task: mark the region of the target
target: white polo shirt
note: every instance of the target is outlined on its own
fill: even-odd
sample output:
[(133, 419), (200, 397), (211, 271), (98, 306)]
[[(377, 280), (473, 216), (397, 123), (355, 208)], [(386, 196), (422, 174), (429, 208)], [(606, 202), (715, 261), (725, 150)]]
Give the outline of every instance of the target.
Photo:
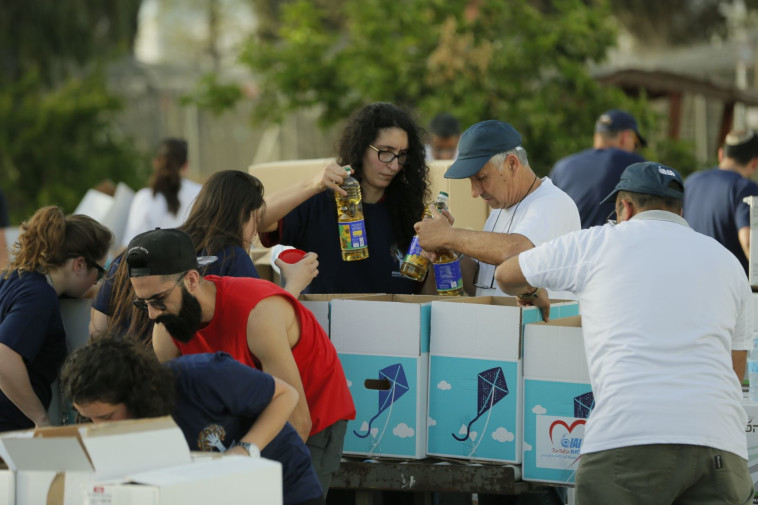
[(700, 445), (728, 451), (747, 459), (745, 428), (747, 417), (741, 405), (741, 385), (732, 368), (731, 350), (748, 350), (753, 324), (751, 290), (738, 259), (712, 238), (693, 231), (680, 216), (664, 211), (646, 211), (616, 226), (610, 224), (565, 235), (519, 255), (519, 264), (530, 285), (575, 292), (581, 307), (585, 349), (596, 405), (587, 424), (582, 454), (622, 447), (662, 443)]
[[(566, 233), (581, 229), (580, 217), (575, 203), (567, 194), (555, 186), (549, 178), (543, 177), (539, 187), (518, 204), (505, 209), (493, 209), (485, 224), (483, 231), (492, 231), (500, 233), (514, 233), (523, 235), (536, 246)], [(495, 265), (478, 262), (478, 273), (475, 278), (476, 296), (509, 296), (502, 291), (494, 280)], [(575, 299), (571, 293), (549, 291), (550, 299)]]

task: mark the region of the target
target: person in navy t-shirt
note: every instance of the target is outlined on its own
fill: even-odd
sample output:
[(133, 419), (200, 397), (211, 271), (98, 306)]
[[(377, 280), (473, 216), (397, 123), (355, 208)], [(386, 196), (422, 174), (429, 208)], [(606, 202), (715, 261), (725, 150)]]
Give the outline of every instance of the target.
[(161, 366), (149, 351), (131, 339), (104, 336), (73, 352), (66, 361), (61, 372), (61, 385), (65, 396), (72, 401), (78, 412), (95, 423), (166, 415), (170, 414), (182, 431), (191, 450), (265, 457), (280, 462), (282, 466), (284, 505), (323, 503), (321, 486), (311, 463), (309, 451), (295, 430), (286, 421), (298, 401), (296, 391), (283, 381), (239, 363), (226, 353), (184, 355)]
[[(318, 253), (321, 274), (313, 280), (307, 290), (311, 293), (415, 293), (421, 291), (422, 284), (402, 276), (400, 269), (404, 255), (414, 235), (413, 224), (424, 215), (425, 202), (429, 200), (428, 168), (425, 161), (425, 150), (417, 127), (408, 113), (389, 103), (379, 102), (364, 106), (348, 120), (339, 143), (337, 159), (327, 164), (323, 172), (314, 178), (297, 183), (266, 198), (267, 209), (260, 227), (262, 245), (269, 246), (279, 243)], [(369, 258), (356, 261), (342, 261), (334, 192), (346, 194), (340, 187), (346, 176), (345, 166), (360, 183)]]
[(638, 147), (646, 145), (646, 141), (639, 133), (636, 119), (629, 113), (615, 109), (604, 112), (596, 122), (593, 140), (593, 147), (559, 160), (554, 166), (549, 175), (554, 185), (568, 194), (575, 202), (579, 211), (582, 229), (604, 224), (614, 212), (613, 202), (600, 203), (619, 181), (622, 172), (631, 164), (644, 161), (643, 157), (636, 153)]
[(0, 388), (0, 431), (16, 430), (50, 425), (47, 412), (52, 398), (51, 386), (67, 353), (66, 336), (60, 312), (59, 296), (82, 297), (104, 273), (103, 265), (112, 240), (111, 232), (88, 216), (78, 215), (65, 216), (59, 207), (42, 207), (26, 222), (22, 224), (14, 259), (0, 278)]
[(747, 275), (749, 266), (750, 246), (750, 209), (748, 204), (743, 201), (745, 197), (758, 195), (758, 185), (751, 178), (758, 168), (758, 135), (752, 130), (731, 131), (727, 136), (723, 147), (718, 150), (719, 166), (713, 169), (694, 173), (686, 179), (683, 216), (694, 230), (712, 237), (733, 253), (740, 261)]

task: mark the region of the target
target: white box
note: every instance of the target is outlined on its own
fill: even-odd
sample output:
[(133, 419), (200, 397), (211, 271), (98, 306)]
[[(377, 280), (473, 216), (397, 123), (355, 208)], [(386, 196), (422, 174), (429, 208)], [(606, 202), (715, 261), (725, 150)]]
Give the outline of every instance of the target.
[(581, 319), (579, 316), (526, 325), (524, 336), (524, 423), (522, 472), (524, 480), (568, 484), (574, 483), (586, 421), (594, 405), (594, 396), (592, 392), (582, 338)]
[[(456, 300), (463, 303), (451, 303), (447, 300), (432, 302), (427, 455), (518, 464), (521, 460), (522, 421), (521, 344), (522, 329), (526, 323), (541, 321), (541, 312), (535, 307), (519, 308), (514, 297), (481, 297)], [(578, 303), (555, 301), (551, 307), (551, 318), (555, 319), (578, 314)]]
[(755, 495), (752, 503), (758, 503), (758, 403), (750, 401), (746, 396), (743, 400), (743, 405), (748, 417), (746, 429), (748, 456), (748, 466), (754, 485)]
[(2, 469), (0, 472), (0, 505), (13, 505), (16, 503), (15, 496), (15, 476), (13, 472), (7, 469)]
[(207, 505), (221, 502), (225, 505), (246, 505), (252, 503), (271, 505), (281, 505), (283, 500), (281, 463), (261, 458), (255, 459), (243, 456), (225, 456), (221, 458), (202, 459), (196, 462), (185, 465), (166, 468), (143, 473), (127, 475), (125, 483), (93, 485), (87, 493), (86, 505)]
[(88, 487), (95, 482), (117, 480), (129, 473), (138, 472), (191, 463), (189, 448), (180, 429), (170, 417), (108, 423), (75, 425), (5, 433), (0, 438), (0, 454), (16, 476), (16, 503), (27, 505), (46, 504), (50, 496), (56, 496), (56, 503), (76, 505), (83, 503)]
[(393, 295), (367, 294), (304, 294), (297, 297), (301, 304), (310, 310), (314, 315), (326, 334), (330, 337), (330, 324), (331, 302), (335, 299), (364, 299), (391, 301)]
[[(743, 201), (750, 206), (750, 244), (758, 244), (758, 197), (754, 196), (750, 196), (743, 198)], [(749, 261), (749, 270), (748, 274), (750, 285), (754, 287), (758, 286), (758, 248), (751, 247)]]
[(424, 457), (426, 444), (426, 412), (431, 301), (440, 297), (394, 295), (391, 302), (360, 299), (348, 300), (336, 299), (331, 302), (331, 338), (340, 358), (357, 411), (356, 419), (348, 422), (343, 452), (347, 454), (392, 456), (411, 459)]

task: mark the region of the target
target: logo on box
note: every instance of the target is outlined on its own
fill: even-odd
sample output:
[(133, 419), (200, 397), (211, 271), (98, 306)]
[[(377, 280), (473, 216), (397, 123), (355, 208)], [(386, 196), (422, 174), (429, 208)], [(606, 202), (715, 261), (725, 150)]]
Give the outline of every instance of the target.
[(576, 469), (583, 440), (586, 419), (540, 415), (537, 419), (537, 431), (536, 466), (542, 468), (565, 469)]

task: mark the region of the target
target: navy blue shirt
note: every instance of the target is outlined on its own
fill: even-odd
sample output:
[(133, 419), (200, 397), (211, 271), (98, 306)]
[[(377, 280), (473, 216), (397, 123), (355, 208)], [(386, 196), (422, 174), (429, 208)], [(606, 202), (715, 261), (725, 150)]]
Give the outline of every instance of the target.
[(641, 155), (614, 148), (588, 149), (559, 160), (548, 175), (553, 184), (568, 194), (575, 202), (579, 211), (582, 229), (605, 224), (609, 216), (615, 210), (615, 202), (611, 201), (601, 205), (601, 201), (614, 190), (619, 181), (621, 174), (628, 165), (646, 160)]
[(694, 230), (714, 238), (733, 253), (740, 261), (747, 275), (749, 262), (740, 244), (738, 237), (738, 230), (750, 226), (750, 206), (742, 201), (744, 197), (758, 195), (758, 184), (733, 171), (716, 168), (695, 173), (686, 178), (683, 216)]
[[(5, 344), (23, 357), (33, 390), (47, 410), (51, 400), (51, 385), (56, 378), (67, 351), (65, 332), (60, 312), (60, 306), (57, 294), (44, 275), (36, 272), (25, 272), (20, 278), (17, 271), (12, 271), (7, 279), (0, 277), (0, 343)], [(32, 428), (35, 424), (28, 418), (0, 391), (0, 431)]]
[(400, 251), (396, 245), (387, 202), (383, 201), (373, 204), (363, 203), (364, 218), (369, 254), (367, 259), (347, 262), (342, 260), (338, 230), (336, 205), (333, 191), (324, 191), (307, 200), (286, 215), (280, 224), (279, 236), (274, 232), (261, 236), (264, 245), (269, 246), (278, 242), (318, 254), (319, 268), (320, 273), (304, 292), (313, 293), (388, 293), (413, 294), (420, 290), (422, 284), (402, 276), (400, 269), (405, 251)]
[[(210, 275), (259, 278), (259, 275), (250, 257), (243, 248), (235, 245), (229, 245), (214, 255), (219, 259), (213, 263), (208, 265), (202, 275)], [(92, 305), (95, 310), (112, 317), (112, 312), (109, 307), (113, 289), (113, 283), (117, 269), (124, 256), (120, 255), (112, 261), (108, 271), (108, 275), (103, 279), (96, 298)], [(118, 330), (121, 335), (126, 335), (130, 326), (130, 318), (125, 318)], [(145, 335), (132, 335), (143, 341), (149, 341), (152, 333), (152, 325), (150, 325)]]
[[(275, 387), (273, 377), (235, 361), (229, 354), (219, 352), (214, 354), (196, 354), (179, 357), (167, 363), (176, 374), (177, 397), (172, 416), (183, 432), (191, 450), (212, 451), (225, 451), (242, 438), (272, 399)], [(322, 494), (320, 483), (311, 462), (310, 452), (293, 427), (288, 422), (282, 430), (261, 452), (262, 457), (282, 463), (284, 505), (289, 505), (319, 498)]]

